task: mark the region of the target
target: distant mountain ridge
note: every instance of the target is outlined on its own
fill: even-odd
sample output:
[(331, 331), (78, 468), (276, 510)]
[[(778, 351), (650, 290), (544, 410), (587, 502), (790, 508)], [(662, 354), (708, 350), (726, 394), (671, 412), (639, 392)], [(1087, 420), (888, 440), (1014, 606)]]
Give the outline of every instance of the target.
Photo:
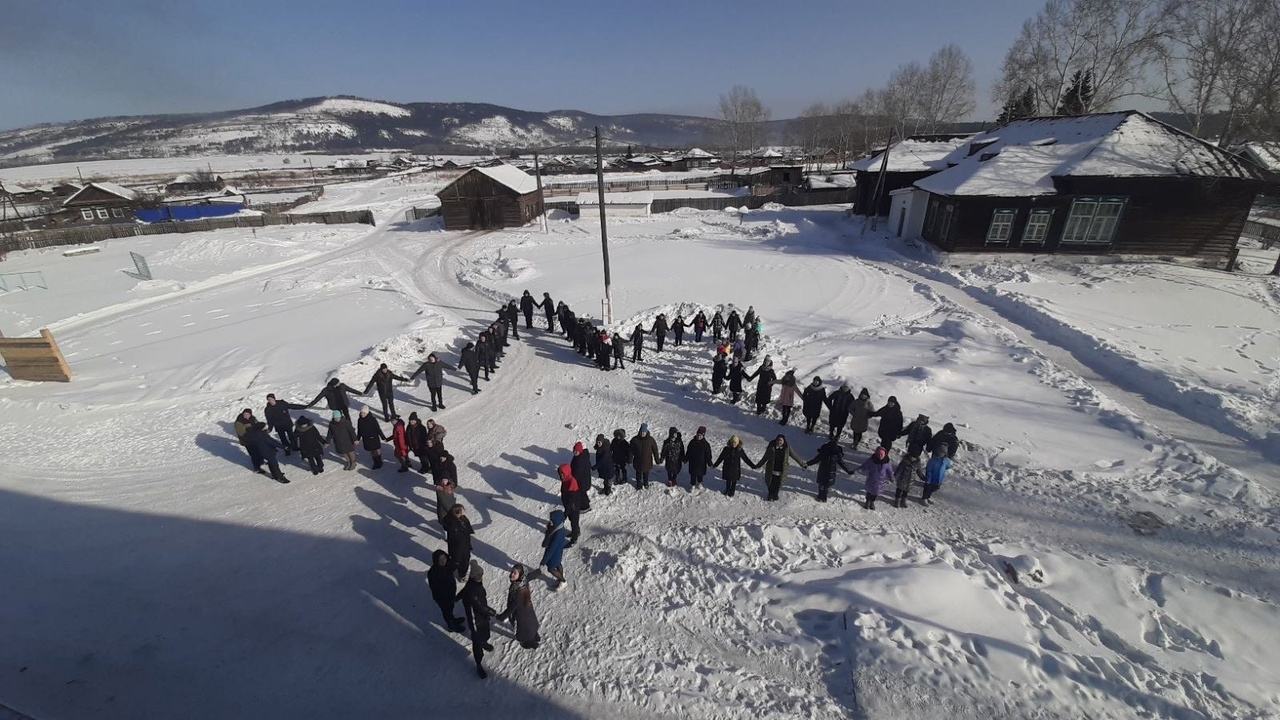
[(666, 114), (599, 115), (575, 110), (536, 112), (480, 103), (388, 102), (345, 96), (283, 101), (250, 109), (207, 113), (111, 117), (34, 126), (0, 133), (0, 162), (7, 165), (59, 161), (183, 155), (313, 151), (335, 153), (377, 149), (402, 149), (420, 152), (470, 152), (547, 146), (575, 142), (586, 144), (596, 124), (616, 143), (661, 147), (691, 146), (713, 141), (714, 119)]

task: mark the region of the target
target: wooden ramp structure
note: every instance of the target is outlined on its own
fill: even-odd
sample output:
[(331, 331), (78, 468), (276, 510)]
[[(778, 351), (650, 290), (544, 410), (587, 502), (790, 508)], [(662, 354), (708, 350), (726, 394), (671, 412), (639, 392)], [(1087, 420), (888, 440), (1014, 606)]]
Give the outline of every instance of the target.
[(46, 329), (41, 329), (40, 337), (22, 338), (6, 338), (0, 332), (0, 353), (11, 377), (18, 380), (71, 382), (72, 374), (51, 333)]

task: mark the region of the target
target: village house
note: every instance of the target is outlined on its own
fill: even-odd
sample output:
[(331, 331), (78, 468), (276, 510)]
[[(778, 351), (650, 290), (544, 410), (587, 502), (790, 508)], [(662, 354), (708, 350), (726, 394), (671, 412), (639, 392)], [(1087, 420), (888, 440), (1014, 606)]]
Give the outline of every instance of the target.
[[(904, 198), (898, 211), (904, 219), (918, 216), (923, 206), (922, 236), (937, 247), (952, 252), (975, 251), (1152, 255), (1189, 257), (1220, 267), (1230, 262), (1256, 194), (1273, 181), (1265, 171), (1227, 151), (1133, 110), (1076, 117), (1048, 117), (1017, 120), (970, 138), (934, 165), (940, 169), (914, 182), (914, 191), (893, 196)], [(890, 217), (891, 224), (910, 224)]]
[(221, 176), (203, 179), (193, 174), (180, 174), (164, 187), (164, 194), (171, 195), (212, 194), (220, 191), (227, 185)]
[(64, 221), (76, 223), (114, 223), (134, 221), (134, 212), (141, 207), (141, 198), (137, 192), (114, 183), (106, 182), (94, 182), (85, 186), (63, 201)]
[(946, 168), (944, 161), (957, 147), (962, 146), (971, 135), (962, 134), (933, 134), (910, 136), (888, 147), (888, 163), (884, 159), (885, 150), (879, 150), (868, 157), (850, 164), (847, 169), (855, 172), (855, 187), (854, 214), (885, 216), (891, 212), (890, 194), (895, 190), (911, 187), (913, 183)]
[(471, 168), (437, 193), (442, 203), (442, 214), (446, 230), (469, 229), (495, 229), (525, 225), (543, 212), (543, 199), (535, 178), (519, 169), (505, 164), (492, 167)]

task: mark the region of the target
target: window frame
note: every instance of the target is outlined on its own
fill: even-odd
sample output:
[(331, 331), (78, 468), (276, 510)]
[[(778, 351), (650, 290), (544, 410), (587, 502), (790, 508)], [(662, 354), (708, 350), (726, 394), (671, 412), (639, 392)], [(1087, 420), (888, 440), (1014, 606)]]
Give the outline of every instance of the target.
[(114, 218), (124, 218), (123, 208), (111, 208), (111, 216)]
[(955, 206), (951, 203), (942, 203), (942, 218), (938, 237), (941, 242), (946, 242), (954, 224), (955, 212)]
[[(1055, 212), (1054, 208), (1032, 208), (1025, 225), (1020, 244), (1042, 246), (1046, 243)], [(1040, 239), (1031, 239), (1030, 235), (1033, 227), (1041, 227)], [(1035, 222), (1042, 217), (1044, 220), (1043, 224)]]
[(91, 220), (95, 219), (95, 214), (93, 208), (81, 208), (81, 216), (83, 220)]
[(938, 206), (941, 204), (936, 198), (931, 198), (926, 211), (926, 216), (924, 222), (924, 232), (926, 236), (932, 234), (936, 218)]
[[(1114, 243), (1115, 235), (1129, 198), (1120, 196), (1082, 196), (1073, 199), (1067, 221), (1064, 226), (1060, 240), (1061, 244), (1088, 246), (1109, 246)], [(1114, 213), (1100, 216), (1099, 211), (1104, 208), (1114, 208)], [(1078, 211), (1087, 207), (1089, 211), (1087, 215)], [(1105, 237), (1101, 230), (1106, 227)]]
[[(1014, 226), (1017, 220), (1018, 212), (1017, 208), (997, 208), (993, 210), (984, 244), (999, 246), (1008, 246), (1012, 240)], [(1004, 239), (993, 239), (993, 234), (998, 227), (1003, 227)]]
[(109, 219), (110, 215), (107, 208), (103, 207), (95, 207), (96, 214), (98, 219)]

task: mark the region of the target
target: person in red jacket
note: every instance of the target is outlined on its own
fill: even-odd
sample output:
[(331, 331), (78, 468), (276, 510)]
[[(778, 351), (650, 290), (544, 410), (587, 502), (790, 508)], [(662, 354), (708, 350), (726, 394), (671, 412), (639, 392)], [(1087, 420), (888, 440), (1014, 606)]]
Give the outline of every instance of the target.
[(407, 438), (405, 422), (400, 416), (396, 416), (393, 425), (393, 429), (392, 438), (395, 458), (399, 459), (400, 465), (398, 472), (408, 472), (410, 468), (408, 439)]
[(570, 535), (566, 548), (575, 544), (580, 534), (579, 518), (580, 512), (580, 488), (569, 464), (561, 464), (558, 468), (558, 472), (561, 483), (561, 497), (566, 516), (570, 522)]

